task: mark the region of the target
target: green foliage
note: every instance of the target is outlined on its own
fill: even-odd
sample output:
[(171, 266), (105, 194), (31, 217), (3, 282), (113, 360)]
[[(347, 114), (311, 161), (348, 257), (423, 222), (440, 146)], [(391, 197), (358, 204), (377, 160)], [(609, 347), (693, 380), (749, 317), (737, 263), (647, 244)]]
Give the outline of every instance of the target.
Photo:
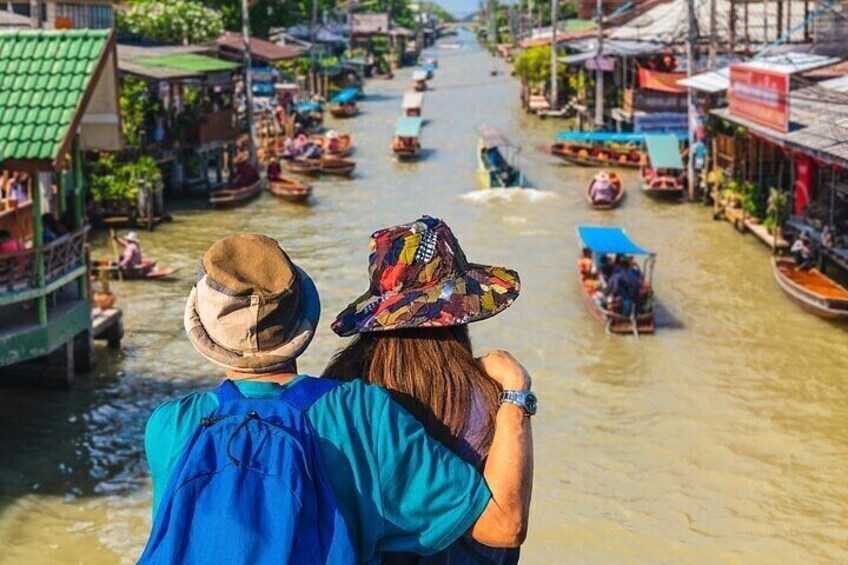
[(294, 59), (286, 60), (276, 63), (276, 66), (284, 76), (291, 80), (299, 76), (306, 76), (310, 70), (311, 62), (310, 58), (306, 56), (302, 56)]
[[(514, 68), (516, 75), (525, 81), (531, 84), (546, 83), (550, 81), (551, 75), (551, 51), (550, 47), (542, 46), (537, 46), (525, 50), (515, 59)], [(564, 65), (558, 63), (558, 70), (559, 76), (563, 76), (565, 69)]]
[(89, 182), (94, 200), (99, 203), (112, 202), (130, 204), (134, 203), (137, 199), (140, 186), (154, 186), (162, 182), (161, 172), (153, 158), (145, 156), (134, 162), (119, 165), (114, 154), (101, 153), (99, 159), (93, 164)]
[(224, 30), (222, 15), (216, 10), (205, 7), (202, 3), (192, 0), (135, 0), (129, 10), (125, 13), (119, 12), (118, 26), (120, 30), (142, 35), (153, 40), (187, 45), (208, 43), (221, 35)]
[(141, 143), (141, 137), (142, 129), (149, 114), (156, 111), (159, 103), (151, 97), (147, 83), (143, 80), (128, 76), (121, 81), (119, 103), (120, 107), (122, 131), (125, 141), (129, 146), (136, 147)]
[(772, 187), (769, 192), (766, 209), (766, 217), (764, 224), (771, 233), (775, 227), (782, 226), (786, 219), (786, 214), (789, 200), (787, 193), (780, 190), (778, 188)]

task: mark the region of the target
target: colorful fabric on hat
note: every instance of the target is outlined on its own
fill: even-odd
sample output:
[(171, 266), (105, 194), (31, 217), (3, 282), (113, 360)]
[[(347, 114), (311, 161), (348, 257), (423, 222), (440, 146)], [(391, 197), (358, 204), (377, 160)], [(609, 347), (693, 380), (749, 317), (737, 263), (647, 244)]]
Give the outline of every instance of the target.
[(413, 223), (387, 228), (374, 233), (371, 240), (369, 263), (371, 283), (369, 292), (341, 312), (331, 327), (338, 335), (346, 336), (354, 333), (418, 327), (441, 327), (465, 324), (491, 317), (508, 307), (519, 295), (520, 279), (516, 272), (508, 269), (468, 263), (464, 253), (450, 228), (441, 220), (425, 216)]

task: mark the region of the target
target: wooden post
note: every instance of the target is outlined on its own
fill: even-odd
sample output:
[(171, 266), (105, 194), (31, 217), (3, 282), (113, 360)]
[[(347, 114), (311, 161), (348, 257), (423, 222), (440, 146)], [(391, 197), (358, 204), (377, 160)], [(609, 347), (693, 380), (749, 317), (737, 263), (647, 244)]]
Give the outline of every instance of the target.
[[(36, 283), (38, 288), (43, 291), (45, 284), (45, 275), (44, 254), (42, 248), (44, 244), (43, 239), (42, 202), (42, 198), (41, 173), (35, 173), (35, 180), (31, 195), (33, 206), (33, 244), (36, 250), (35, 260), (36, 276)], [(46, 295), (42, 293), (36, 300), (39, 325), (46, 326), (48, 321), (47, 312), (47, 302)]]
[[(72, 170), (70, 176), (72, 180), (71, 186), (73, 193), (73, 205), (74, 229), (78, 230), (83, 228), (85, 223), (84, 208), (85, 205), (84, 198), (85, 193), (82, 166), (82, 160), (79, 137), (75, 136), (72, 145)], [(87, 299), (89, 296), (88, 274), (84, 279), (78, 279), (78, 291), (81, 298)], [(90, 263), (86, 257), (86, 265), (90, 267)]]

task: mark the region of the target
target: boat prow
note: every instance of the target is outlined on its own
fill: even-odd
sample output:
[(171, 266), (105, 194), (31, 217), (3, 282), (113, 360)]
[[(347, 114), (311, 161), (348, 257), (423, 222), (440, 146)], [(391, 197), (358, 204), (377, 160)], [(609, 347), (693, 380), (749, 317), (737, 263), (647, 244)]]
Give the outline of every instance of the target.
[(229, 208), (238, 206), (246, 203), (259, 195), (262, 190), (262, 181), (259, 180), (253, 183), (239, 187), (226, 188), (215, 191), (210, 195), (209, 203), (216, 208)]
[(833, 320), (848, 320), (848, 290), (831, 279), (816, 269), (804, 270), (799, 270), (792, 259), (773, 258), (773, 268), (775, 279), (779, 287), (797, 304), (805, 310), (822, 318)]

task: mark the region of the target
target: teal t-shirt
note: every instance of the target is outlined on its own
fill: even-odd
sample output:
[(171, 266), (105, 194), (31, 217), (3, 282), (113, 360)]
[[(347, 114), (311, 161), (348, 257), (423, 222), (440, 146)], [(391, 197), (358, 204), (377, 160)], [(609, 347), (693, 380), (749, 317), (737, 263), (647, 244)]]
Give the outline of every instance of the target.
[[(474, 468), (427, 435), (420, 423), (391, 399), (386, 390), (354, 380), (325, 393), (305, 414), (319, 437), (325, 471), (358, 552), (358, 560), (363, 563), (378, 562), (381, 552), (409, 552), (427, 555), (443, 550), (469, 530), (488, 504), (491, 494), (484, 480)], [(153, 484), (153, 507), (155, 516), (174, 465), (203, 417), (209, 416), (219, 406), (214, 391), (194, 393), (159, 406), (149, 418), (145, 435), (145, 447)], [(244, 396), (273, 399), (287, 386), (271, 383), (243, 381), (235, 383)]]

